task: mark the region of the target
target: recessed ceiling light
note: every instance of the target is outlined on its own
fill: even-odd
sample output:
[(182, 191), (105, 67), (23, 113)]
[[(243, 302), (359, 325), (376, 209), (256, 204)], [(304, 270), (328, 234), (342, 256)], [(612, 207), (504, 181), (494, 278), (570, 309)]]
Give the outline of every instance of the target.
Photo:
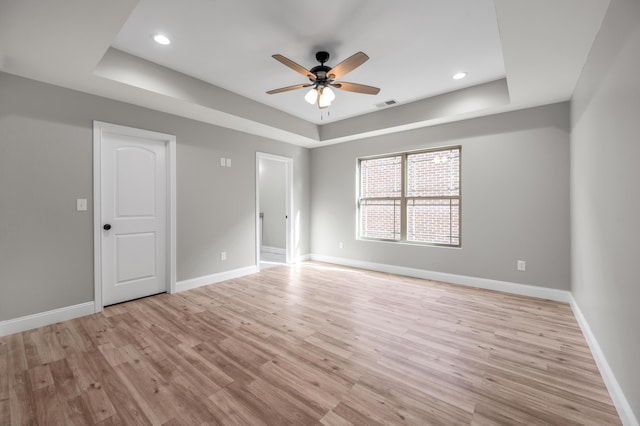
[(166, 36), (161, 34), (157, 34), (153, 37), (156, 43), (163, 45), (168, 45), (171, 43), (170, 39)]
[(465, 78), (467, 75), (467, 73), (465, 72), (459, 72), (455, 74), (451, 77), (455, 80), (457, 80)]

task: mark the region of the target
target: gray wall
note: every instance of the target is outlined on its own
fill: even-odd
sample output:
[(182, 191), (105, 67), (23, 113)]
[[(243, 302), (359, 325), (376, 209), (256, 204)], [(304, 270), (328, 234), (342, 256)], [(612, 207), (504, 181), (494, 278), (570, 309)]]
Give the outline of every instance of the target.
[(259, 180), (260, 192), (260, 211), (264, 214), (262, 222), (263, 227), (262, 232), (262, 246), (285, 249), (286, 245), (286, 165), (284, 162), (262, 158), (260, 161), (260, 176)]
[(638, 268), (640, 232), (640, 165), (640, 83), (637, 78), (640, 67), (640, 3), (636, 0), (613, 0), (577, 86), (571, 105), (572, 130), (571, 135), (572, 292), (636, 416), (640, 420), (640, 308), (640, 277)]
[[(11, 319), (93, 300), (92, 121), (97, 120), (177, 135), (177, 277), (179, 281), (248, 266), (255, 264), (255, 152), (260, 151), (294, 158), (294, 212), (300, 212), (300, 246), (295, 248), (296, 254), (306, 254), (309, 250), (309, 153), (307, 149), (182, 118), (5, 74), (0, 72), (0, 320)], [(75, 198), (88, 198), (88, 212), (75, 212)], [(232, 168), (220, 167), (220, 157), (232, 158)], [(219, 253), (224, 250), (228, 252), (228, 261), (221, 262)]]
[[(312, 219), (311, 226), (312, 253), (371, 262), (569, 290), (570, 283), (569, 208), (569, 103), (562, 103), (533, 109), (514, 112), (312, 149), (311, 194)], [(462, 146), (462, 248), (447, 248), (356, 240), (356, 163), (357, 157), (458, 144)], [(516, 260), (527, 260), (527, 272), (516, 272)], [(344, 242), (344, 249), (337, 248), (340, 241)]]

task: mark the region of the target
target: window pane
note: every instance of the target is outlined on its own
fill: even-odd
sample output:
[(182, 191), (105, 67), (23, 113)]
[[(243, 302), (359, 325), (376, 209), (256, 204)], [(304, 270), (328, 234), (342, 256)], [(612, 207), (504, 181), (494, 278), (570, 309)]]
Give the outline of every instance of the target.
[(400, 240), (400, 234), (401, 204), (399, 200), (366, 200), (361, 202), (360, 209), (360, 237), (393, 240)]
[(437, 244), (459, 245), (460, 226), (459, 207), (459, 199), (436, 199), (434, 200), (407, 200), (407, 241)]
[(434, 151), (416, 154), (409, 154), (407, 157), (407, 197), (429, 197), (452, 196), (459, 196), (460, 192), (459, 186), (460, 178), (460, 152), (459, 148), (440, 151)]
[(402, 156), (395, 156), (376, 159), (364, 160), (360, 161), (360, 172), (361, 192), (360, 196), (363, 198), (374, 197), (400, 197), (402, 183), (401, 174), (402, 166), (401, 168)]

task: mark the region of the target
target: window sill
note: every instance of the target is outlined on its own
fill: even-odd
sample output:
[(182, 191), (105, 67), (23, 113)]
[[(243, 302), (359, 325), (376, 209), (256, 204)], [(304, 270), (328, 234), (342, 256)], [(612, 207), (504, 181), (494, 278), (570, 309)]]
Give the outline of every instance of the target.
[(369, 238), (357, 237), (356, 240), (359, 241), (379, 243), (384, 243), (396, 245), (410, 246), (430, 248), (458, 249), (462, 249), (462, 244), (457, 245), (453, 245), (430, 243), (426, 243), (414, 242), (402, 240), (390, 240)]

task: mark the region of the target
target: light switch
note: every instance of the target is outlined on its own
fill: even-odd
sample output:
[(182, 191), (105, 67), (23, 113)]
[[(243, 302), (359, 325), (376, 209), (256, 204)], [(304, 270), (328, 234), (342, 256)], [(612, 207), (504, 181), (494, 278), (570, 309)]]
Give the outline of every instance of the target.
[(87, 199), (77, 199), (77, 211), (87, 211)]
[(225, 167), (226, 165), (226, 159), (223, 157), (221, 157), (220, 160), (220, 165), (221, 167)]
[(226, 167), (231, 167), (231, 158), (226, 158)]

